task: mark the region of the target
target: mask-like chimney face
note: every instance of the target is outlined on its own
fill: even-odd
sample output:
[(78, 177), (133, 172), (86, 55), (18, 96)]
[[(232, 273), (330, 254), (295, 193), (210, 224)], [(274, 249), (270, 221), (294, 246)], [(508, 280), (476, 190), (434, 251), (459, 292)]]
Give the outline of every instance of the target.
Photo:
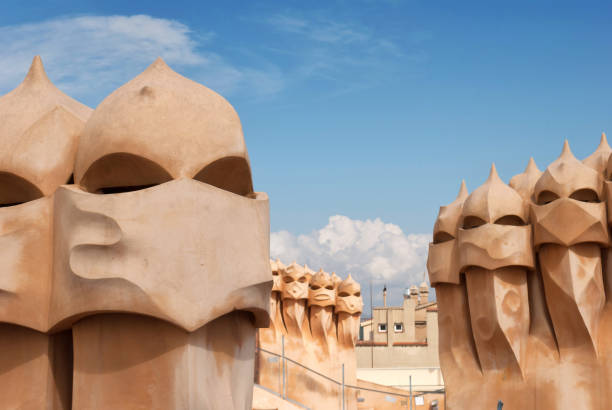
[[(534, 226), (534, 241), (536, 246), (546, 243), (554, 243), (565, 246), (569, 246), (579, 243), (592, 242), (607, 246), (608, 239), (605, 204), (600, 201), (603, 193), (603, 179), (599, 173), (576, 159), (570, 151), (569, 145), (566, 140), (561, 156), (551, 164), (542, 175), (536, 184), (534, 194), (536, 204), (532, 206), (532, 218)], [(572, 221), (577, 221), (577, 223), (568, 223)]]
[(278, 294), (281, 290), (281, 285), (280, 270), (285, 268), (281, 261), (277, 259), (276, 261), (271, 261), (271, 266), (273, 278), (273, 283), (272, 292), (277, 292)]
[(362, 313), (363, 303), (360, 290), (360, 285), (352, 279), (350, 273), (347, 278), (339, 284), (337, 291), (336, 307), (335, 309), (336, 313), (344, 312), (346, 313), (353, 314)]
[(494, 369), (501, 363), (506, 363), (518, 374), (522, 374), (525, 362), (527, 337), (529, 328), (529, 311), (527, 289), (527, 272), (535, 268), (531, 235), (531, 226), (527, 224), (528, 219), (527, 209), (522, 196), (517, 192), (501, 181), (493, 164), (489, 177), (485, 183), (474, 191), (465, 201), (462, 212), (462, 222), (458, 237), (461, 270), (465, 273), (471, 323), (474, 334), (475, 345), (479, 355), (481, 367), (484, 373)]
[(506, 266), (523, 266), (531, 269), (534, 265), (531, 237), (531, 226), (527, 225), (527, 209), (521, 196), (501, 181), (493, 165), (487, 181), (470, 195), (465, 201), (462, 212), (462, 226), (459, 230), (459, 241), (460, 265), (461, 271), (469, 266), (478, 266), (486, 269), (493, 270)]
[(303, 267), (294, 262), (280, 271), (282, 280), (281, 285), (281, 291), (282, 299), (292, 299), (299, 300), (308, 298), (308, 282)]
[(309, 306), (319, 306), (323, 307), (335, 305), (336, 293), (334, 289), (332, 280), (328, 273), (324, 272), (322, 269), (313, 276), (309, 283), (309, 295), (308, 302)]
[(468, 195), (465, 182), (462, 182), (458, 196), (452, 203), (447, 206), (440, 207), (439, 214), (434, 226), (434, 242), (429, 244), (429, 249), (427, 265), (430, 280), (433, 286), (437, 283), (441, 282), (458, 284), (460, 280), (459, 273), (457, 246), (456, 240), (458, 227), (464, 202)]
[(51, 291), (52, 257), (52, 242), (53, 234), (51, 228), (53, 195), (57, 187), (68, 182), (72, 173), (79, 134), (91, 112), (89, 108), (68, 97), (55, 87), (47, 77), (39, 57), (35, 57), (25, 80), (17, 88), (0, 98), (0, 214), (0, 258), (2, 262), (2, 273), (0, 277), (0, 322), (17, 324), (44, 332), (49, 329), (49, 303)]
[(75, 181), (85, 189), (61, 187), (55, 198), (55, 287), (57, 294), (52, 303), (55, 321), (59, 321), (93, 312), (115, 311), (145, 314), (169, 321), (191, 332), (216, 318), (234, 310), (253, 311), (258, 324), (266, 323), (271, 283), (268, 248), (269, 238), (269, 209), (267, 195), (252, 192), (248, 159), (239, 120), (233, 108), (218, 94), (177, 74), (159, 59), (139, 76), (114, 92), (99, 105), (86, 125), (80, 140), (75, 169)]

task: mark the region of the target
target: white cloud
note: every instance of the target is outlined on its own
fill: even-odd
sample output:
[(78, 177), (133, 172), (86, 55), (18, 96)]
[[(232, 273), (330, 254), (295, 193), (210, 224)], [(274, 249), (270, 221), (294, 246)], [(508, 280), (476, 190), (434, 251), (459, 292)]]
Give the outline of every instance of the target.
[(295, 235), (287, 231), (272, 232), (271, 237), (271, 256), (287, 263), (294, 261), (307, 264), (314, 269), (322, 268), (329, 272), (334, 271), (344, 278), (349, 273), (360, 282), (366, 294), (370, 278), (378, 285), (387, 284), (393, 302), (397, 303), (400, 299), (404, 288), (413, 284), (419, 284), (423, 279), (427, 255), (428, 244), (432, 237), (428, 234), (405, 234), (399, 226), (389, 223), (385, 223), (378, 218), (373, 220), (356, 220), (340, 215), (330, 216), (327, 226), (307, 234)]
[(41, 55), (51, 78), (62, 90), (73, 96), (86, 99), (101, 98), (136, 75), (159, 56), (176, 69), (185, 68), (194, 73), (195, 79), (224, 94), (230, 94), (239, 90), (263, 95), (276, 93), (283, 88), (283, 78), (277, 67), (260, 68), (236, 66), (214, 52), (202, 50), (215, 37), (213, 33), (196, 34), (186, 25), (176, 21), (143, 15), (129, 16), (87, 16), (58, 18), (41, 22), (0, 27), (0, 37), (3, 45), (0, 49), (0, 93), (7, 92), (21, 82), (34, 55)]

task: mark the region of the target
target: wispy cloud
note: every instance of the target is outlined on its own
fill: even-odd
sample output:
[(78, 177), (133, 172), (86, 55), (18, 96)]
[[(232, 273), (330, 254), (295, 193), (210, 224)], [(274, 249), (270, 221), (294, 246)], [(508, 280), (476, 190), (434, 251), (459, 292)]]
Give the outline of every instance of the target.
[(306, 81), (314, 78), (327, 82), (326, 95), (336, 95), (360, 89), (373, 87), (393, 77), (396, 73), (408, 70), (427, 59), (427, 55), (416, 43), (393, 38), (387, 34), (366, 25), (355, 22), (329, 18), (325, 12), (308, 14), (287, 12), (273, 15), (264, 20), (265, 24), (273, 30), (283, 34), (279, 43), (284, 42), (284, 48), (277, 46), (276, 51), (294, 57), (294, 69), (290, 73), (299, 80)]
[(397, 225), (383, 222), (379, 218), (372, 220), (355, 220), (341, 214), (330, 217), (327, 225), (308, 234), (296, 235), (287, 231), (272, 232), (271, 237), (271, 256), (287, 263), (294, 261), (307, 264), (314, 269), (322, 268), (327, 271), (335, 271), (344, 277), (349, 273), (360, 281), (365, 292), (371, 278), (376, 284), (387, 284), (395, 301), (400, 299), (404, 287), (422, 282), (425, 269), (428, 245), (431, 239), (430, 234), (406, 234)]
[(360, 29), (347, 24), (323, 19), (315, 20), (311, 20), (283, 14), (277, 14), (267, 19), (267, 22), (279, 30), (291, 33), (299, 34), (308, 37), (312, 40), (323, 43), (337, 44), (366, 43), (371, 41), (371, 34), (362, 28)]
[(232, 94), (238, 90), (251, 92), (260, 95), (274, 94), (283, 88), (283, 77), (276, 67), (257, 68), (240, 66), (229, 62), (218, 54), (205, 49), (214, 39), (214, 33), (195, 33), (186, 25), (176, 21), (143, 15), (129, 16), (86, 16), (58, 18), (40, 22), (0, 27), (0, 37), (4, 46), (0, 49), (0, 94), (10, 90), (20, 82), (33, 56), (41, 55), (50, 75), (60, 88), (72, 95), (89, 101), (102, 97), (137, 74), (159, 55), (175, 68), (192, 70), (195, 79), (224, 94)]
[(144, 15), (84, 16), (59, 17), (43, 21), (0, 27), (0, 37), (3, 45), (0, 49), (0, 94), (7, 92), (21, 81), (34, 55), (40, 54), (52, 80), (65, 92), (91, 105), (96, 105), (106, 95), (139, 73), (158, 56), (164, 58), (174, 69), (230, 98), (240, 97), (249, 99), (276, 96), (288, 92), (307, 90), (300, 98), (327, 98), (374, 87), (423, 61), (427, 57), (420, 45), (408, 39), (396, 39), (384, 30), (354, 21), (332, 18), (327, 12), (282, 12), (248, 19), (238, 17), (243, 24), (250, 24), (266, 34), (264, 43), (254, 39), (236, 47), (218, 33), (199, 30), (178, 21)]

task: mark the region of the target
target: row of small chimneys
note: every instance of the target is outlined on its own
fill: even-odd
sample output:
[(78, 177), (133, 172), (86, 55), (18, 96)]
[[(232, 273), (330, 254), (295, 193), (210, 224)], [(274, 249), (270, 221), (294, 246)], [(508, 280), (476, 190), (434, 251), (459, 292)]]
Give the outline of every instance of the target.
[(308, 306), (335, 306), (335, 311), (342, 311), (353, 314), (361, 312), (363, 305), (360, 285), (349, 275), (343, 280), (332, 271), (331, 275), (321, 269), (316, 273), (306, 265), (299, 265), (295, 261), (286, 266), (278, 259), (276, 261), (270, 260), (271, 269), (273, 274), (273, 284), (272, 293), (280, 292), (280, 299), (308, 300)]

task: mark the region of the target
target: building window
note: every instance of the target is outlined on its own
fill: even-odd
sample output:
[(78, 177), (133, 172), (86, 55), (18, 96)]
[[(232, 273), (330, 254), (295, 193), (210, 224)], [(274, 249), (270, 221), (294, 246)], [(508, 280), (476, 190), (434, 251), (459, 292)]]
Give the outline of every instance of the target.
[(403, 323), (399, 322), (401, 323), (394, 323), (394, 331), (397, 332), (403, 332)]
[(378, 331), (382, 333), (388, 332), (387, 331), (387, 325), (385, 323), (382, 323), (378, 324)]

